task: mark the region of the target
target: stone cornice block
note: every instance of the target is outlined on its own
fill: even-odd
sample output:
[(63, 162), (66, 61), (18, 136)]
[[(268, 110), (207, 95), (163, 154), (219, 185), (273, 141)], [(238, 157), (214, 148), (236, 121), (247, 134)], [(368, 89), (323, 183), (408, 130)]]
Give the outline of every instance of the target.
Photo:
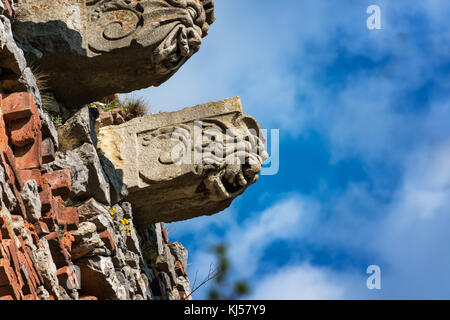
[(175, 112), (167, 112), (136, 118), (121, 125), (103, 127), (99, 129), (98, 140), (98, 151), (112, 164), (128, 190), (127, 201), (131, 202), (138, 222), (145, 225), (157, 222), (169, 222), (187, 219), (202, 215), (210, 215), (221, 211), (230, 205), (232, 200), (245, 191), (248, 186), (256, 182), (262, 163), (268, 158), (264, 148), (264, 138), (255, 119), (244, 114), (240, 98), (236, 97), (230, 99), (198, 105)]

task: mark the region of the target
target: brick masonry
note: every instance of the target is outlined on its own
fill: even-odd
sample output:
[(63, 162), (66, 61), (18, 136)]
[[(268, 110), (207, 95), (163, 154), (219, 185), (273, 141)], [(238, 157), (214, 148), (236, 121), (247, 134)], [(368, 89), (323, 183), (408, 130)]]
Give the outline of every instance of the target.
[[(6, 170), (9, 185), (18, 201), (12, 212), (12, 219), (21, 216), (27, 218), (21, 197), (19, 192), (24, 186), (25, 181), (32, 179), (36, 181), (42, 205), (42, 217), (36, 223), (32, 224), (25, 220), (24, 224), (38, 248), (40, 237), (45, 237), (49, 240), (51, 247), (59, 248), (52, 251), (58, 263), (58, 277), (66, 281), (69, 276), (66, 269), (72, 264), (70, 257), (70, 234), (61, 237), (58, 233), (49, 233), (49, 224), (57, 224), (64, 227), (66, 231), (76, 229), (78, 222), (78, 216), (77, 209), (73, 207), (66, 207), (63, 198), (71, 191), (71, 181), (70, 172), (65, 169), (43, 174), (41, 168), (43, 162), (41, 124), (38, 111), (34, 103), (33, 96), (26, 92), (17, 92), (8, 94), (1, 94), (0, 140), (1, 144), (0, 159)], [(25, 244), (21, 236), (14, 234), (10, 225), (4, 216), (0, 214), (0, 225), (1, 231), (0, 244), (0, 299), (7, 300), (11, 298), (31, 300), (37, 299), (37, 287), (43, 283), (33, 263), (30, 249)], [(54, 154), (53, 143), (46, 146), (46, 153)], [(20, 247), (15, 246), (20, 242)]]
[[(0, 166), (3, 170), (5, 183), (10, 191), (6, 196), (6, 190), (0, 190), (0, 198), (6, 207), (0, 211), (0, 300), (74, 299), (85, 300), (112, 299), (124, 299), (117, 294), (123, 291), (111, 292), (112, 287), (121, 282), (116, 278), (116, 284), (110, 284), (113, 274), (127, 271), (128, 277), (144, 279), (143, 274), (149, 281), (140, 283), (123, 298), (157, 299), (190, 299), (190, 290), (186, 272), (187, 253), (181, 252), (184, 248), (174, 248), (178, 255), (171, 250), (164, 224), (154, 225), (152, 230), (140, 230), (138, 238), (132, 220), (131, 206), (128, 218), (131, 222), (129, 231), (120, 230), (119, 217), (114, 222), (93, 216), (88, 212), (82, 215), (83, 207), (70, 206), (73, 177), (68, 169), (44, 170), (42, 165), (54, 162), (58, 138), (50, 137), (45, 126), (45, 117), (41, 118), (39, 101), (23, 85), (9, 91), (10, 86), (0, 86)], [(35, 181), (41, 210), (39, 215), (30, 220), (30, 202), (25, 192), (30, 179)], [(6, 74), (14, 73), (24, 79), (16, 53), (7, 52), (8, 61), (0, 65), (0, 71)], [(106, 112), (100, 110), (99, 125), (124, 123), (125, 114), (119, 109)], [(113, 273), (89, 269), (89, 258), (94, 260), (100, 258), (114, 265)], [(94, 223), (99, 241), (94, 248), (89, 247), (95, 237), (93, 233), (75, 236), (84, 222), (85, 231), (88, 218)], [(2, 0), (5, 10), (0, 14), (11, 19), (14, 15), (10, 0)], [(52, 262), (43, 266), (35, 254), (41, 249), (49, 255), (43, 260)], [(158, 254), (142, 254), (141, 247), (149, 242)], [(116, 214), (125, 218), (125, 211), (115, 204)], [(75, 263), (81, 265), (81, 274), (77, 276)], [(90, 282), (78, 291), (74, 290), (84, 282)], [(105, 98), (105, 103), (119, 97), (113, 96)], [(58, 292), (59, 285), (64, 292)], [(82, 206), (88, 207), (87, 200)], [(78, 260), (74, 256), (84, 257)], [(103, 287), (108, 288), (106, 293)]]

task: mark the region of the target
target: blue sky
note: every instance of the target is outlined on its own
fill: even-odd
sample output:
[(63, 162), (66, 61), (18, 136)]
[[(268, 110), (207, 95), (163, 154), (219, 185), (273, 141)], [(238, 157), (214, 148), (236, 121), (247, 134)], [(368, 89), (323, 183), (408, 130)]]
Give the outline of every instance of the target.
[[(246, 112), (256, 118), (264, 129), (280, 129), (280, 170), (276, 176), (263, 176), (226, 210), (216, 215), (168, 225), (171, 241), (181, 241), (189, 251), (189, 273), (192, 281), (197, 273), (199, 281), (205, 276), (213, 259), (210, 246), (222, 240), (228, 243), (233, 266), (232, 277), (248, 279), (252, 287), (251, 299), (373, 299), (450, 298), (450, 75), (450, 4), (448, 0), (371, 1), (359, 0), (216, 0), (216, 21), (198, 53), (175, 75), (162, 86), (134, 92), (150, 101), (154, 112), (178, 110), (183, 107), (240, 95)], [(381, 7), (382, 30), (367, 30), (367, 7), (375, 3)], [(373, 263), (381, 267), (381, 290), (368, 290), (366, 268)], [(196, 299), (204, 298), (209, 287), (205, 286), (195, 294)]]

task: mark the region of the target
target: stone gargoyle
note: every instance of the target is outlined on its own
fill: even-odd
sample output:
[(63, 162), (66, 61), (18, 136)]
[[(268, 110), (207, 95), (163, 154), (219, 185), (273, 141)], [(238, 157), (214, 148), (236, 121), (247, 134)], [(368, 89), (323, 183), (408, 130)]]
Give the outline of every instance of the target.
[(128, 189), (126, 200), (132, 204), (136, 220), (142, 227), (157, 222), (170, 222), (188, 219), (203, 215), (211, 215), (227, 208), (236, 197), (240, 195), (257, 180), (263, 163), (268, 157), (265, 148), (265, 139), (257, 122), (251, 117), (244, 114), (240, 99), (237, 97), (216, 102), (204, 104), (169, 113), (165, 112), (133, 119), (120, 125), (100, 127), (98, 137), (98, 149), (110, 161)]
[(158, 86), (171, 77), (199, 48), (211, 25), (215, 21), (213, 0), (49, 0), (45, 1), (25, 0), (16, 0), (15, 5), (16, 13), (13, 25), (15, 37), (27, 56), (28, 60), (36, 64), (39, 70), (49, 75), (49, 84), (57, 99), (67, 107), (77, 108), (85, 104), (115, 93), (125, 93), (151, 86)]

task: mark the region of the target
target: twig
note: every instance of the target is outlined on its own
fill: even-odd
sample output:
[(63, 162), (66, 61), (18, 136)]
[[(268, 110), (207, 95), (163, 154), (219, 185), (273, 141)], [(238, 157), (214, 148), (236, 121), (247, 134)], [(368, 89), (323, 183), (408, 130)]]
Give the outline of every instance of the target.
[[(208, 282), (217, 277), (217, 276), (219, 272), (217, 268), (216, 267), (213, 271), (212, 269), (213, 263), (211, 263), (210, 266), (207, 277), (196, 287), (190, 293), (190, 294), (185, 297), (184, 300), (186, 300), (194, 293), (200, 288)], [(195, 278), (194, 285), (196, 280)], [(198, 274), (198, 271), (197, 272)], [(196, 276), (197, 278), (197, 275)]]

